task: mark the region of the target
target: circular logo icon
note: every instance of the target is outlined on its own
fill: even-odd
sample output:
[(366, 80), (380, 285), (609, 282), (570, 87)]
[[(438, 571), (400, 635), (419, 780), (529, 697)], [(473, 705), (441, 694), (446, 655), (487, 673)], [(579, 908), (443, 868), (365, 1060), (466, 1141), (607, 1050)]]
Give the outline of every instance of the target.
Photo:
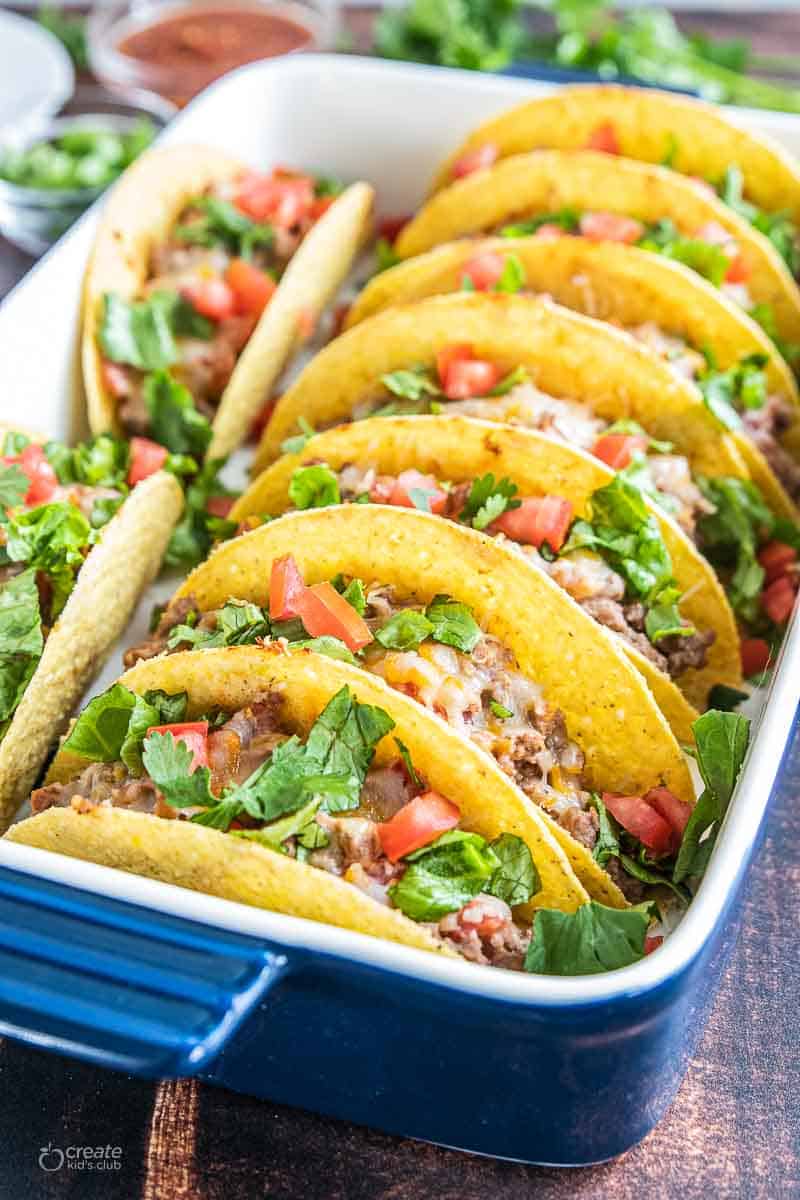
[(63, 1166), (65, 1158), (64, 1153), (60, 1148), (54, 1147), (50, 1141), (47, 1146), (41, 1148), (38, 1161), (40, 1168), (49, 1172), (54, 1172), (59, 1170)]

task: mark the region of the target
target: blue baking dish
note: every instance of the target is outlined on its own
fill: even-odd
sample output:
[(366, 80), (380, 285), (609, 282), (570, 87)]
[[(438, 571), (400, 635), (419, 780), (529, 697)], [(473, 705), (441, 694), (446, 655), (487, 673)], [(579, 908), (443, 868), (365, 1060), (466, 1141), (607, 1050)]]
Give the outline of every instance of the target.
[[(764, 705), (756, 715), (751, 749), (706, 875), (686, 917), (657, 953), (624, 970), (597, 976), (566, 979), (488, 971), (332, 927), (266, 912), (0, 840), (0, 1035), (147, 1077), (198, 1075), (211, 1083), (474, 1152), (541, 1164), (583, 1165), (607, 1160), (630, 1147), (651, 1129), (672, 1100), (697, 1041), (737, 929), (736, 912), (747, 869), (759, 841), (767, 805), (795, 732), (800, 680), (800, 632), (794, 622)], [(364, 175), (378, 183), (383, 212), (403, 212), (415, 203), (438, 158), (477, 120), (538, 89), (523, 81), (346, 58), (300, 56), (250, 67), (225, 79), (188, 107), (167, 133), (167, 140), (213, 142), (247, 158), (315, 165), (345, 177)], [(37, 425), (62, 438), (81, 431), (75, 348), (80, 279), (96, 218), (90, 212), (1, 306), (0, 417)], [(751, 114), (742, 117), (800, 149), (795, 119)], [(144, 602), (127, 640), (140, 633), (152, 595)], [(119, 672), (117, 657), (95, 686), (98, 691)]]

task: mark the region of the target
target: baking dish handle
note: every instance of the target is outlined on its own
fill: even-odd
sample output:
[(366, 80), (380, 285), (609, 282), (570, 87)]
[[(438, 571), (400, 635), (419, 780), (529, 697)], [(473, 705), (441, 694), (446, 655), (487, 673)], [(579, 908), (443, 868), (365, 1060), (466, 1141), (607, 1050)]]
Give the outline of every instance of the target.
[(60, 1053), (137, 1074), (158, 1077), (191, 1075), (206, 1067), (286, 969), (286, 960), (256, 939), (147, 909), (0, 866), (0, 1034)]

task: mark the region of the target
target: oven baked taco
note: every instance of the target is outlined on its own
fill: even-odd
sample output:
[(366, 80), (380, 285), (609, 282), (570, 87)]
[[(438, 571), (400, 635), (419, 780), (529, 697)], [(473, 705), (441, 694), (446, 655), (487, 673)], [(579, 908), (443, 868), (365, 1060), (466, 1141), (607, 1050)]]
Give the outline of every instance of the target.
[(125, 664), (165, 652), (276, 639), (343, 658), (416, 698), (488, 753), (535, 804), (589, 894), (608, 903), (620, 898), (616, 885), (592, 854), (600, 828), (592, 792), (642, 795), (662, 786), (684, 802), (693, 796), (686, 760), (651, 694), (618, 645), (550, 579), (520, 556), (472, 529), (414, 510), (354, 504), (288, 514), (220, 546), (179, 588), (150, 639), (127, 652)]
[(741, 686), (739, 636), (726, 596), (712, 568), (674, 522), (648, 498), (592, 456), (536, 432), (465, 417), (418, 416), (371, 418), (314, 435), (299, 453), (282, 457), (258, 477), (232, 508), (231, 518), (247, 525), (248, 519), (340, 503), (378, 503), (425, 509), (481, 531), (520, 553), (554, 580), (601, 625), (615, 633), (645, 680), (679, 741), (690, 741), (697, 708), (706, 709), (714, 685)]
[(298, 451), (311, 433), (367, 416), (436, 413), (469, 416), (539, 430), (592, 453), (652, 495), (700, 547), (718, 571), (742, 629), (744, 675), (756, 675), (775, 654), (794, 604), (800, 536), (795, 523), (772, 512), (749, 475), (739, 450), (692, 385), (626, 333), (543, 300), (518, 295), (456, 294), (433, 297), (375, 315), (344, 334), (320, 352), (279, 400), (261, 441), (255, 465), (258, 471), (286, 451)]
[(400, 258), (408, 258), (462, 236), (497, 233), (510, 238), (535, 234), (552, 239), (570, 236), (635, 245), (653, 254), (675, 258), (708, 279), (759, 320), (781, 341), (793, 346), (800, 342), (800, 290), (787, 264), (770, 240), (703, 183), (661, 167), (590, 150), (542, 150), (506, 157), (491, 168), (463, 177), (432, 197), (401, 231), (394, 246)]
[(489, 119), (471, 132), (438, 170), (432, 190), (437, 191), (452, 181), (510, 155), (541, 149), (577, 150), (587, 148), (658, 165), (707, 182), (725, 202), (729, 203), (771, 239), (797, 275), (800, 213), (800, 169), (796, 159), (779, 143), (739, 125), (728, 110), (676, 93), (609, 84), (565, 86), (556, 93), (528, 101)]
[(465, 240), (446, 244), (376, 275), (355, 301), (347, 317), (346, 329), (390, 306), (411, 303), (431, 295), (462, 290), (525, 292), (550, 296), (556, 303), (622, 327), (698, 385), (708, 406), (729, 429), (754, 480), (775, 512), (796, 519), (800, 485), (800, 399), (792, 371), (760, 326), (708, 282), (678, 262), (613, 242), (594, 243), (582, 238), (543, 239), (528, 236), (510, 243), (504, 239)]
[(529, 921), (534, 906), (571, 912), (589, 899), (538, 814), (490, 759), (459, 739), (444, 723), (380, 681), (343, 663), (308, 652), (286, 653), (276, 645), (184, 653), (140, 664), (83, 710), (53, 764), (46, 784), (31, 796), (33, 817), (11, 828), (10, 839), (163, 880), (217, 896), (349, 928), (427, 950), (459, 953), (478, 962), (521, 967), (530, 934)]
[(113, 191), (102, 215), (85, 279), (82, 359), (91, 430), (150, 436), (174, 452), (223, 459), (245, 438), (267, 395), (290, 356), (337, 289), (368, 232), (374, 192), (361, 182), (344, 189), (334, 181), (277, 168), (270, 174), (257, 174), (223, 152), (194, 145), (152, 151), (136, 162)]
[(180, 487), (174, 476), (162, 470), (146, 475), (143, 460), (124, 443), (105, 437), (74, 449), (57, 442), (42, 443), (23, 433), (4, 432), (0, 462), (0, 827), (5, 828), (28, 793), (77, 701), (126, 625), (143, 589), (155, 576), (184, 502)]

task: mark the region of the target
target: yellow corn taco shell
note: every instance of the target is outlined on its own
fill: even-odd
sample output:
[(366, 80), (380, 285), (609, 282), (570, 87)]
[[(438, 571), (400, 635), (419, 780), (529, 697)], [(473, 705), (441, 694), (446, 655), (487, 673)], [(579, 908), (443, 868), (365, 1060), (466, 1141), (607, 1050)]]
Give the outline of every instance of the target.
[[(98, 335), (104, 293), (114, 291), (129, 300), (137, 296), (146, 278), (151, 248), (165, 239), (189, 199), (212, 184), (240, 174), (245, 166), (222, 151), (196, 146), (182, 146), (151, 151), (133, 165), (112, 192), (101, 218), (84, 283), (82, 360), (91, 432), (121, 432), (115, 401), (104, 384)], [(357, 183), (346, 189), (304, 239), (286, 270), (277, 289), (239, 359), (215, 415), (208, 458), (224, 458), (245, 438), (269, 391), (299, 342), (302, 324), (317, 317), (339, 287), (369, 230), (374, 192), (367, 184)]]
[[(291, 553), (308, 585), (326, 580), (340, 573), (391, 586), (400, 595), (426, 603), (443, 592), (468, 605), (480, 626), (510, 650), (521, 672), (542, 687), (544, 698), (564, 712), (568, 732), (585, 753), (587, 783), (594, 789), (641, 794), (660, 781), (689, 802), (694, 797), (689, 772), (676, 741), (641, 676), (632, 667), (617, 642), (610, 638), (549, 579), (522, 558), (473, 530), (424, 513), (381, 506), (347, 505), (288, 514), (219, 547), (178, 589), (177, 597), (192, 597), (202, 612), (218, 607), (231, 597), (267, 605), (272, 561)], [(611, 882), (586, 849), (545, 815), (545, 819), (587, 891), (597, 898), (610, 894)]]
[[(346, 684), (361, 702), (379, 706), (395, 720), (395, 728), (378, 747), (376, 762), (398, 757), (394, 737), (403, 741), (430, 787), (453, 799), (461, 809), (463, 827), (490, 839), (509, 831), (523, 838), (530, 848), (543, 885), (532, 904), (572, 911), (588, 898), (533, 805), (527, 803), (490, 758), (462, 740), (444, 723), (377, 679), (346, 664), (303, 651), (288, 655), (275, 648), (236, 647), (220, 650), (197, 651), (149, 660), (123, 675), (121, 682), (139, 694), (151, 689), (188, 693), (189, 719), (216, 707), (231, 711), (242, 708), (272, 689), (282, 691), (285, 723), (303, 737), (327, 703)], [(338, 926), (430, 951), (441, 951), (441, 944), (425, 927), (380, 904), (344, 880), (256, 844), (196, 824), (113, 808), (96, 808), (83, 814), (67, 808), (52, 808), (13, 827), (6, 836), (11, 840), (139, 874), (208, 894)], [(64, 781), (75, 777), (85, 763), (63, 752), (56, 759), (49, 778)], [(622, 906), (624, 902), (612, 895), (607, 902)]]
[(735, 165), (742, 171), (745, 197), (767, 212), (786, 210), (800, 222), (800, 166), (787, 150), (764, 134), (757, 135), (739, 124), (723, 109), (674, 93), (609, 84), (571, 86), (511, 108), (479, 125), (448, 158), (438, 171), (431, 191), (437, 191), (452, 181), (452, 164), (465, 153), (489, 142), (497, 148), (499, 158), (540, 149), (576, 150), (586, 147), (598, 127), (611, 123), (622, 156), (657, 165), (667, 162), (674, 171), (715, 182), (723, 178), (728, 167)]
[[(231, 516), (238, 521), (256, 513), (281, 514), (292, 507), (288, 489), (294, 471), (302, 465), (323, 461), (336, 471), (348, 463), (374, 466), (380, 473), (396, 475), (410, 467), (454, 483), (475, 479), (490, 472), (517, 485), (519, 496), (555, 495), (572, 501), (575, 517), (586, 517), (591, 494), (614, 478), (614, 472), (593, 457), (536, 432), (464, 417), (413, 416), (373, 418), (333, 429), (311, 438), (300, 454), (284, 456), (260, 475), (234, 506)], [(734, 617), (716, 574), (675, 522), (654, 504), (651, 509), (669, 551), (678, 584), (686, 598), (680, 607), (685, 618), (701, 630), (713, 629), (717, 634), (704, 669), (687, 671), (675, 682), (624, 640), (619, 643), (645, 680), (679, 741), (690, 742), (697, 708), (706, 708), (709, 689), (716, 683), (741, 686), (739, 640)]]
[(700, 474), (748, 477), (738, 450), (706, 408), (695, 388), (623, 332), (538, 298), (480, 293), (464, 293), (431, 298), (378, 314), (336, 339), (316, 355), (278, 402), (258, 448), (254, 469), (258, 472), (280, 455), (283, 441), (299, 432), (298, 421), (301, 416), (317, 430), (350, 420), (354, 408), (373, 390), (384, 373), (416, 364), (432, 364), (439, 349), (454, 343), (471, 343), (475, 353), (511, 369), (522, 364), (535, 385), (551, 395), (586, 403), (600, 416), (611, 421), (627, 417), (637, 420), (652, 436), (673, 442)]
[(137, 486), (102, 532), (102, 540), (92, 549), (80, 570), (74, 589), (45, 642), (42, 657), (0, 745), (0, 828), (5, 828), (31, 790), (49, 752), (66, 725), (73, 708), (126, 625), (143, 590), (157, 575), (169, 537), (183, 507), (183, 494), (174, 476), (159, 472)]
[(779, 335), (788, 342), (800, 342), (800, 290), (773, 245), (727, 205), (709, 193), (707, 186), (661, 167), (590, 151), (541, 150), (504, 159), (491, 169), (470, 175), (433, 196), (401, 232), (394, 247), (401, 258), (409, 258), (455, 238), (494, 230), (513, 221), (566, 208), (582, 211), (602, 211), (625, 215), (649, 224), (669, 218), (686, 238), (692, 238), (707, 222), (718, 224), (737, 241), (748, 276), (748, 290), (754, 302), (771, 305)]
[[(744, 311), (696, 273), (681, 264), (634, 247), (575, 238), (547, 241), (535, 238), (507, 239), (466, 239), (445, 244), (374, 276), (353, 304), (344, 327), (349, 328), (390, 306), (412, 303), (432, 295), (460, 291), (464, 265), (477, 253), (492, 252), (516, 256), (525, 270), (527, 291), (548, 295), (558, 303), (586, 315), (626, 327), (652, 322), (664, 333), (684, 339), (693, 349), (711, 349), (721, 370), (729, 368), (748, 355), (759, 354), (765, 357), (768, 391), (786, 399), (797, 409), (792, 426), (780, 439), (791, 453), (800, 453), (800, 397), (792, 371), (766, 334)], [(773, 472), (763, 454), (741, 431), (731, 433), (751, 476), (775, 512), (797, 520), (797, 506)]]

